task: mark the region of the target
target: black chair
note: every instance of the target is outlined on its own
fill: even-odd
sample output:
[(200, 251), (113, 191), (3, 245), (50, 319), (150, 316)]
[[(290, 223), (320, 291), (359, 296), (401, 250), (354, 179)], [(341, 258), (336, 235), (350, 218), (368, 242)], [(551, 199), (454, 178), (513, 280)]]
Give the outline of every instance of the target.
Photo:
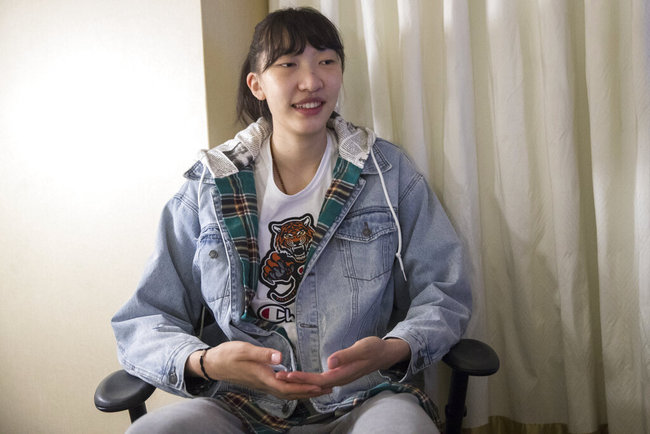
[[(461, 432), (462, 420), (466, 413), (465, 402), (469, 376), (490, 376), (499, 370), (499, 359), (495, 351), (485, 343), (471, 339), (463, 339), (444, 356), (443, 360), (452, 370), (451, 380), (447, 404), (445, 408), (446, 423), (445, 428), (445, 434), (455, 434)], [(154, 391), (155, 387), (138, 378), (132, 376), (121, 369), (113, 373), (104, 379), (97, 388), (94, 396), (95, 406), (100, 410), (106, 412), (116, 412), (128, 410), (132, 423), (147, 412), (145, 402)]]

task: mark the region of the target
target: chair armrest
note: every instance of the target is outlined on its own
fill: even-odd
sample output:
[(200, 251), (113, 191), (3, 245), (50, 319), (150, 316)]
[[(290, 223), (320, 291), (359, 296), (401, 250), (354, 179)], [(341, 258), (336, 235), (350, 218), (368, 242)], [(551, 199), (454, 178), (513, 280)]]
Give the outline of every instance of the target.
[(494, 374), (499, 368), (499, 359), (496, 353), (488, 344), (472, 339), (462, 339), (441, 359), (452, 368), (451, 381), (447, 405), (445, 409), (446, 421), (445, 434), (461, 434), (462, 420), (466, 413), (465, 402), (469, 376), (486, 376)]
[(441, 359), (454, 370), (472, 376), (488, 376), (493, 374), (498, 371), (500, 364), (498, 356), (494, 350), (488, 345), (480, 341), (472, 339), (462, 339)]
[(94, 400), (96, 408), (105, 412), (117, 412), (134, 408), (143, 404), (151, 395), (156, 388), (140, 379), (129, 374), (124, 369), (113, 373), (106, 377), (98, 386), (95, 392)]

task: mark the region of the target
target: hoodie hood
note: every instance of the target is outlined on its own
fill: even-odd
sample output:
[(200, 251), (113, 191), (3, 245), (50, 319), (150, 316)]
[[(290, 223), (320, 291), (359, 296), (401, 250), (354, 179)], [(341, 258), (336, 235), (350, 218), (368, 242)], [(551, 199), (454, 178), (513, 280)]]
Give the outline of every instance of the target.
[[(211, 174), (213, 178), (223, 178), (235, 174), (243, 168), (251, 165), (259, 154), (262, 145), (272, 132), (272, 124), (263, 118), (262, 117), (235, 135), (235, 137), (208, 151), (202, 151), (203, 155), (201, 159)], [(338, 152), (340, 157), (358, 167), (363, 168), (376, 138), (375, 134), (372, 130), (354, 125), (336, 113), (333, 113), (327, 123), (327, 127), (335, 134), (338, 144)]]

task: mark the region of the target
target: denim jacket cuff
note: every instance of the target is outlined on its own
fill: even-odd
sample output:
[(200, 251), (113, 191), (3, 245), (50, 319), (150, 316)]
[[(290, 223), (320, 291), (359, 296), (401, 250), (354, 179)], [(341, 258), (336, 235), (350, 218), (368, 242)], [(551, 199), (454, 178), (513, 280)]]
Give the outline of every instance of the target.
[(405, 329), (399, 330), (395, 329), (386, 335), (383, 339), (394, 338), (402, 339), (408, 343), (411, 351), (411, 356), (410, 360), (405, 361), (396, 365), (388, 370), (380, 370), (381, 375), (388, 379), (394, 378), (394, 371), (404, 372), (404, 375), (398, 380), (400, 383), (409, 381), (413, 376), (431, 364), (426, 349), (426, 345), (418, 340), (416, 335), (410, 334)]
[(179, 348), (172, 357), (170, 368), (167, 378), (169, 387), (177, 390), (180, 395), (190, 398), (201, 396), (213, 396), (219, 387), (220, 382), (211, 382), (185, 375), (185, 368), (187, 360), (191, 354), (202, 349), (206, 348), (206, 344), (199, 342), (191, 342)]

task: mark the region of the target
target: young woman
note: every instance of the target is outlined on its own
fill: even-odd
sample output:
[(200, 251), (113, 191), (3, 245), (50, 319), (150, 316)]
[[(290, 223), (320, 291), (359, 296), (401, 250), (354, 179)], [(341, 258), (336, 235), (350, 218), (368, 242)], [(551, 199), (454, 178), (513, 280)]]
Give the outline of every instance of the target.
[(229, 141), (209, 151), (186, 174), (187, 182), (164, 209), (155, 252), (135, 294), (113, 319), (120, 361), (127, 371), (166, 391), (194, 398), (150, 413), (130, 427), (135, 432), (436, 432), (436, 416), (428, 397), (412, 385), (417, 373), (439, 360), (462, 335), (470, 314), (471, 295), (464, 272), (460, 243), (438, 200), (398, 147), (376, 137), (371, 130), (352, 125), (334, 111), (342, 82), (345, 56), (338, 32), (331, 22), (312, 8), (277, 10), (258, 24), (242, 71), (238, 105), (239, 116), (251, 124)]

